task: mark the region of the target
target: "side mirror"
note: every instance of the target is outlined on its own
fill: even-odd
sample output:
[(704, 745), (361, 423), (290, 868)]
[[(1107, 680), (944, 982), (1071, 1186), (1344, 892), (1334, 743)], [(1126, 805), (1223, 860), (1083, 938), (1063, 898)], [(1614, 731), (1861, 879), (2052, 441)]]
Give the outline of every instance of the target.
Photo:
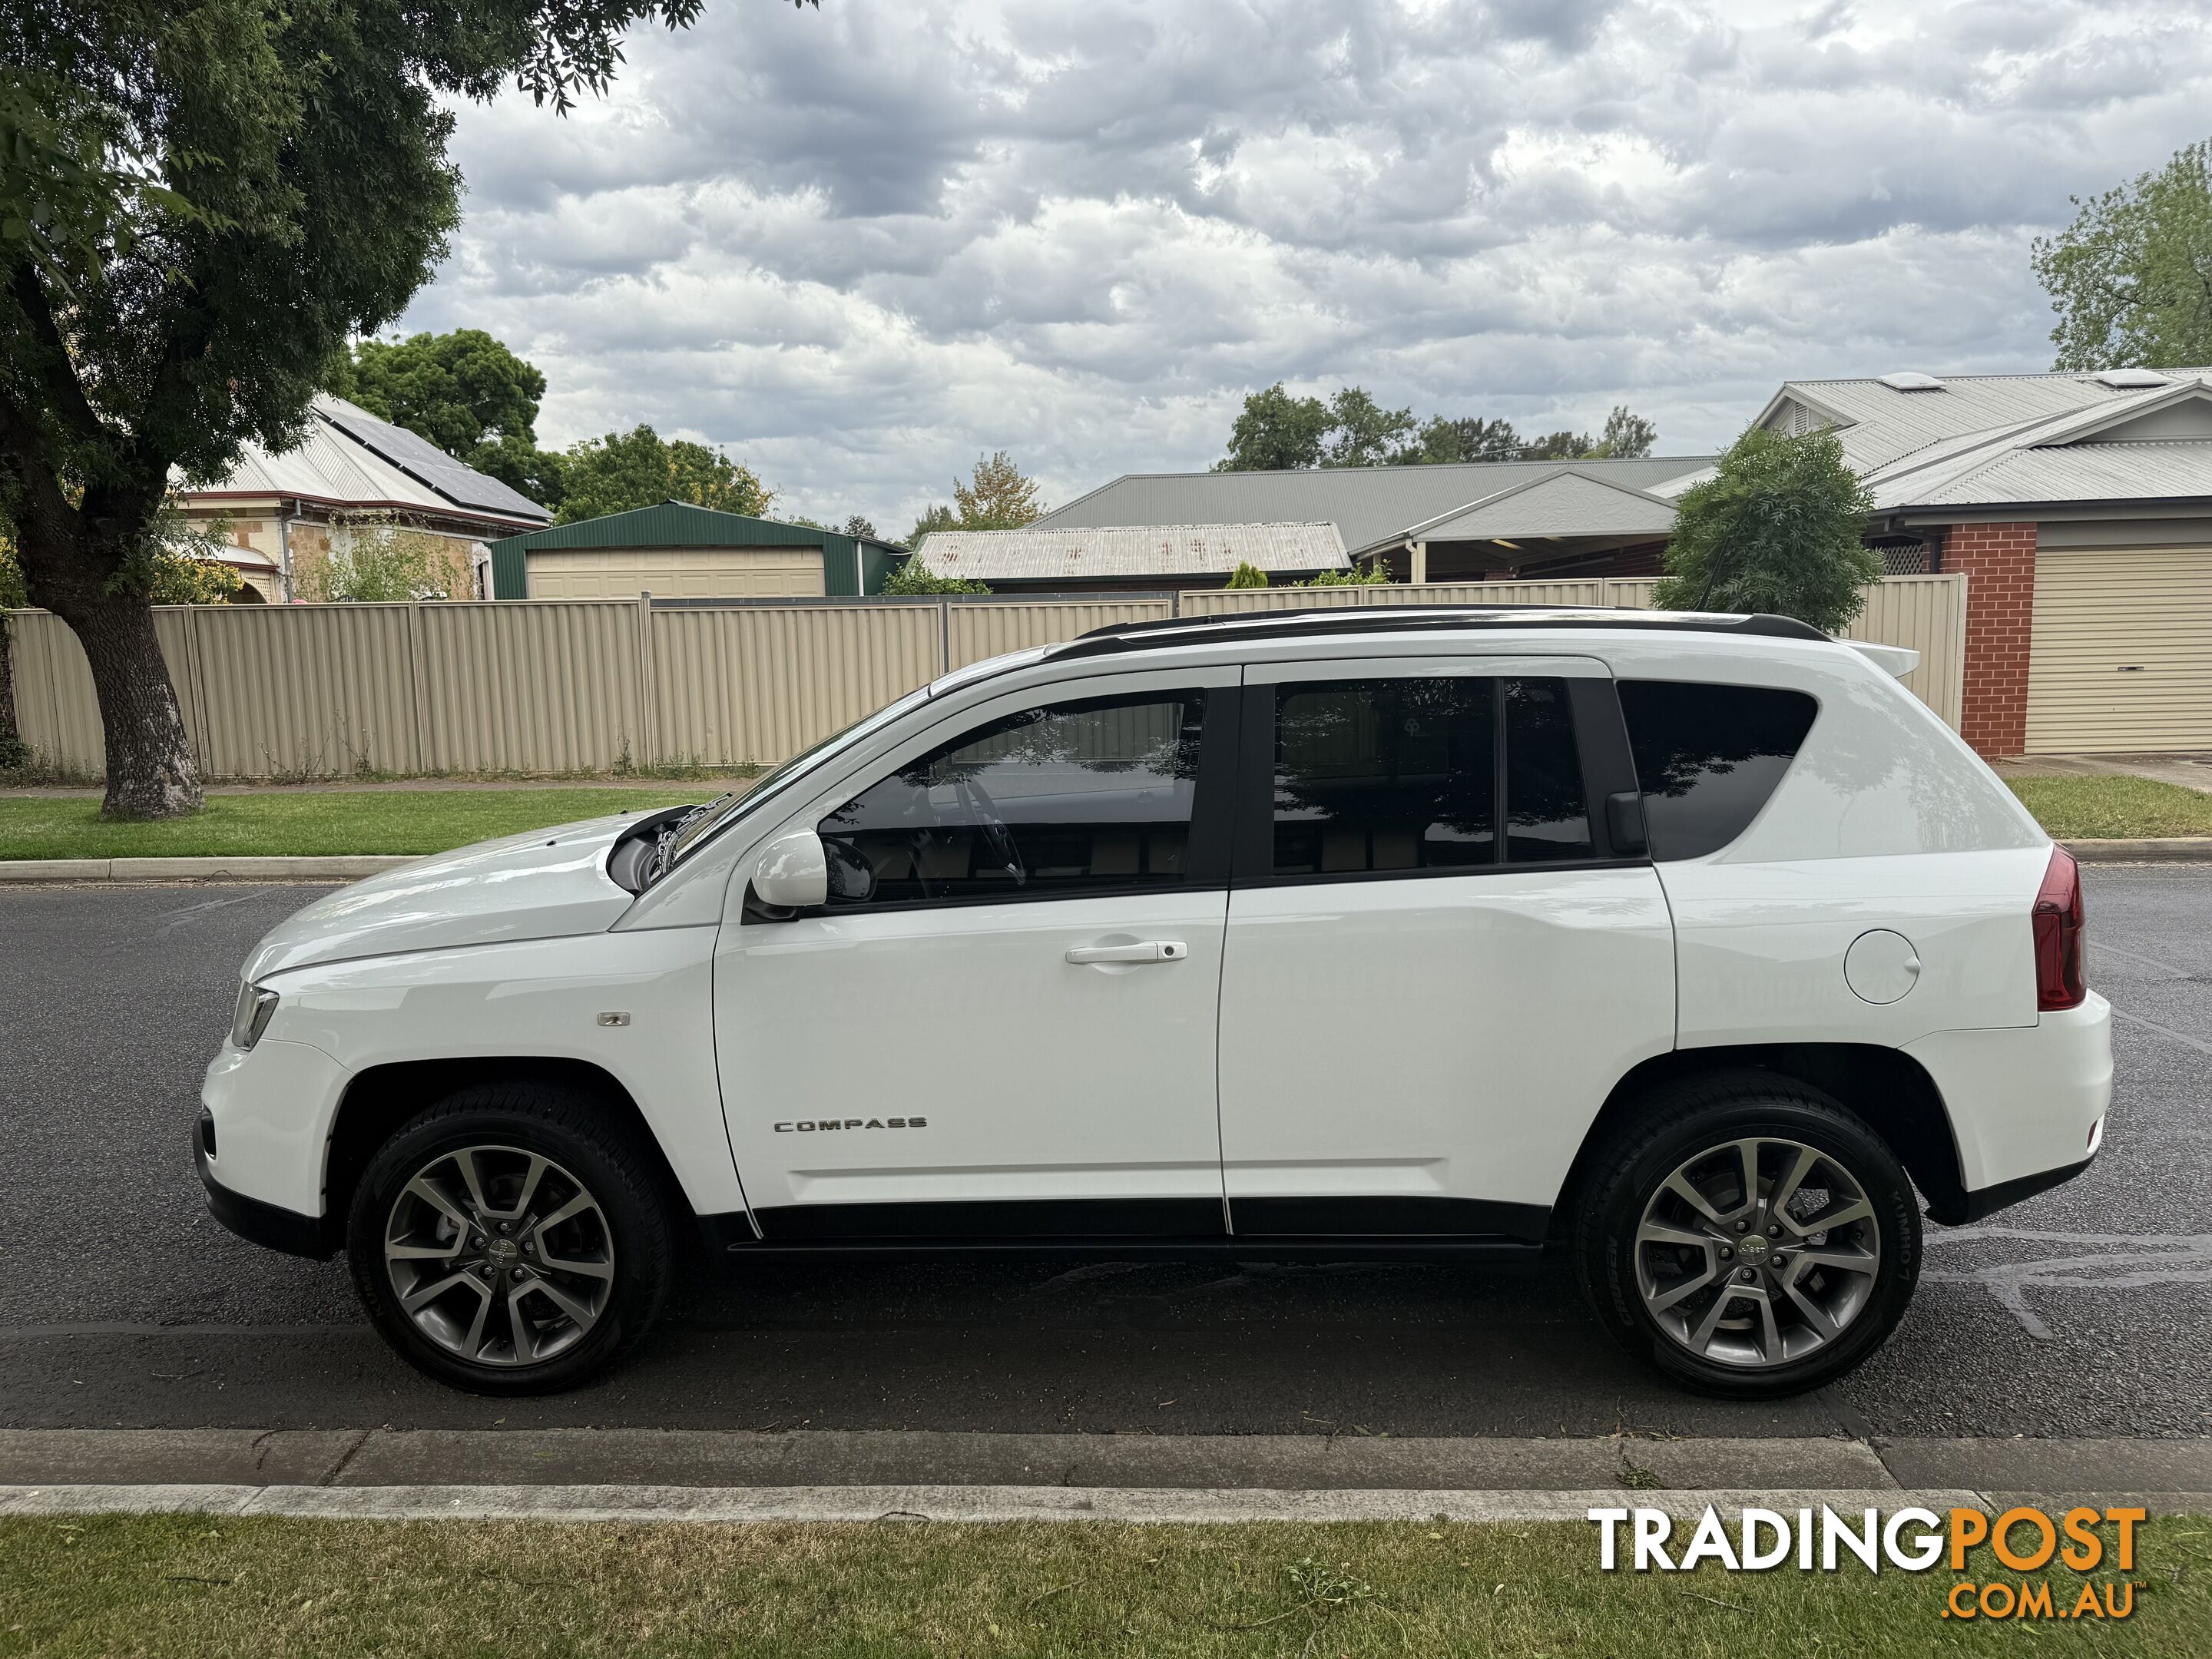
[(826, 902), (828, 892), (828, 870), (823, 844), (813, 829), (802, 829), (788, 832), (771, 842), (761, 854), (751, 881), (755, 896), (763, 905), (794, 909), (818, 907)]

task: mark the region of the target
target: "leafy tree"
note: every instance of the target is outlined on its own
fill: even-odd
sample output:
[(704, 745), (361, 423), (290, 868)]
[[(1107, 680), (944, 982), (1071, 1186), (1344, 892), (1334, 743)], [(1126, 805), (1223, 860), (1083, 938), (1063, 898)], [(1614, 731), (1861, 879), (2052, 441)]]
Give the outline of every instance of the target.
[(1322, 465), (1325, 441), (1333, 423), (1328, 406), (1316, 397), (1291, 397), (1280, 381), (1266, 390), (1249, 395), (1231, 431), (1228, 455), (1215, 463), (1213, 471), (1224, 471), (1308, 469)]
[(1280, 383), (1249, 396), (1232, 428), (1228, 455), (1213, 464), (1218, 471), (1549, 459), (1624, 458), (1648, 455), (1657, 434), (1654, 424), (1620, 405), (1611, 411), (1600, 438), (1567, 429), (1524, 440), (1506, 420), (1437, 416), (1418, 423), (1411, 409), (1383, 410), (1363, 387), (1343, 386), (1330, 398), (1292, 397)]
[(2212, 363), (2212, 140), (2181, 149), (2163, 168), (2088, 199), (2069, 198), (2077, 214), (2072, 224), (2056, 236), (2035, 240), (2031, 263), (2060, 319), (2052, 333), (2057, 370), (2088, 371), (2121, 365), (2166, 368)]
[(1591, 453), (1591, 458), (1638, 459), (1649, 456), (1656, 438), (1656, 428), (1651, 421), (1636, 415), (1624, 406), (1615, 406), (1607, 416), (1599, 443)]
[(842, 527), (842, 533), (855, 539), (881, 540), (873, 523), (863, 515), (854, 514), (848, 517)]
[(447, 156), (456, 99), (489, 100), (508, 78), (557, 111), (610, 83), (626, 27), (647, 17), (689, 25), (704, 0), (454, 0), (430, 8), (379, 0), (276, 6), (262, 0), (0, 0), (0, 509), (12, 523), (28, 597), (64, 618), (85, 648), (102, 714), (111, 817), (162, 817), (199, 808), (201, 781), (149, 615), (159, 515), (173, 471), (194, 483), (224, 475), (249, 441), (282, 451), (301, 432), (309, 399), (344, 341), (388, 323), (426, 280), (457, 222), (460, 176)]
[(884, 596), (920, 596), (949, 594), (988, 594), (992, 590), (982, 582), (939, 575), (924, 568), (918, 552), (910, 556), (887, 577), (880, 591)]
[(1032, 523), (1044, 513), (1044, 504), (1037, 500), (1038, 483), (1024, 475), (1006, 451), (1000, 450), (987, 459), (979, 456), (969, 483), (954, 483), (953, 492), (961, 530), (997, 530), (1021, 528)]
[(149, 591), (149, 602), (154, 605), (214, 605), (236, 602), (246, 586), (243, 580), (233, 568), (207, 555), (166, 546), (156, 552)]
[(1347, 387), (1340, 389), (1328, 404), (1334, 435), (1323, 455), (1322, 465), (1329, 467), (1361, 467), (1399, 464), (1417, 449), (1409, 443), (1417, 426), (1411, 408), (1391, 410), (1382, 409), (1364, 388)]
[(1522, 440), (1510, 422), (1503, 419), (1486, 420), (1480, 417), (1451, 418), (1439, 416), (1424, 423), (1419, 430), (1418, 453), (1408, 459), (1413, 464), (1445, 464), (1503, 461), (1520, 459)]
[(1224, 586), (1231, 589), (1268, 588), (1270, 582), (1267, 574), (1248, 562), (1240, 561)]
[(925, 538), (934, 531), (961, 529), (959, 518), (951, 507), (940, 503), (928, 507), (920, 517), (907, 539), (908, 547), (918, 550)]
[(1516, 459), (1527, 460), (1571, 460), (1591, 457), (1595, 447), (1595, 441), (1589, 434), (1562, 430), (1525, 441)]
[(1832, 634), (1849, 623), (1864, 605), (1864, 586), (1882, 575), (1881, 556), (1860, 541), (1872, 504), (1871, 494), (1845, 464), (1838, 440), (1826, 431), (1792, 438), (1755, 426), (1745, 432), (1720, 459), (1715, 476), (1684, 491), (1653, 603), (1662, 609), (1771, 613), (1795, 617)]
[(423, 332), (403, 340), (364, 339), (352, 345), (334, 362), (330, 389), (380, 418), (414, 431), (465, 463), (480, 448), (505, 436), (535, 444), (534, 422), (547, 386), (544, 374), (483, 330), (462, 329), (441, 336)]
[(556, 521), (566, 524), (673, 501), (747, 516), (764, 516), (775, 495), (750, 470), (714, 448), (687, 440), (663, 440), (650, 425), (641, 424), (627, 434), (612, 433), (572, 446), (562, 459), (564, 489)]

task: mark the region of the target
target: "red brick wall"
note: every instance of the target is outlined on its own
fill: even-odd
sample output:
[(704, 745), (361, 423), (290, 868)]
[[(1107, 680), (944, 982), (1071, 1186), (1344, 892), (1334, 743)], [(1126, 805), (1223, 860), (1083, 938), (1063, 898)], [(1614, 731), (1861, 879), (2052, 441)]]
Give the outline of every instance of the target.
[(2020, 754), (2024, 751), (2037, 535), (2034, 523), (1958, 524), (1948, 527), (1942, 550), (1942, 570), (1968, 574), (1961, 733), (1984, 757)]

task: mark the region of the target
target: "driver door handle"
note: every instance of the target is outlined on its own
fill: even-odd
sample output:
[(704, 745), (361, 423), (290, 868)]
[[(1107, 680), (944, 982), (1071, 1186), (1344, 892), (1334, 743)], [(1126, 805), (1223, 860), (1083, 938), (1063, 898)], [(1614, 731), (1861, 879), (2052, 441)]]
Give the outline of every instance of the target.
[(1177, 941), (1152, 941), (1139, 943), (1073, 947), (1066, 951), (1066, 961), (1076, 964), (1118, 963), (1136, 963), (1178, 961), (1187, 958), (1190, 951), (1187, 943)]

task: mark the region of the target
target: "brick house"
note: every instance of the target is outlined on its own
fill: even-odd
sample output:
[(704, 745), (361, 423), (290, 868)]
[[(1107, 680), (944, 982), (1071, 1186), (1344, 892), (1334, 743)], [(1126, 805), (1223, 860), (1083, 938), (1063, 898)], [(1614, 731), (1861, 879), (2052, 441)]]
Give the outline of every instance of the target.
[(266, 601), (282, 603), (299, 596), (297, 578), (305, 567), (369, 527), (392, 526), (427, 538), (444, 562), (471, 574), (473, 596), (488, 599), (489, 543), (550, 524), (550, 513), (498, 481), (471, 470), (415, 434), (379, 420), (347, 401), (323, 393), (315, 398), (301, 442), (280, 454), (250, 444), (232, 473), (209, 486), (177, 492), (186, 521), (215, 535), (227, 562)]
[(1831, 428), (1875, 498), (1875, 538), (1893, 571), (1961, 572), (1968, 577), (1961, 734), (1986, 757), (2068, 751), (2148, 751), (2212, 748), (2212, 389), (2203, 371), (2124, 369), (2092, 373), (1942, 377), (1919, 374), (1787, 383), (1759, 416), (1759, 424), (1790, 433)]

